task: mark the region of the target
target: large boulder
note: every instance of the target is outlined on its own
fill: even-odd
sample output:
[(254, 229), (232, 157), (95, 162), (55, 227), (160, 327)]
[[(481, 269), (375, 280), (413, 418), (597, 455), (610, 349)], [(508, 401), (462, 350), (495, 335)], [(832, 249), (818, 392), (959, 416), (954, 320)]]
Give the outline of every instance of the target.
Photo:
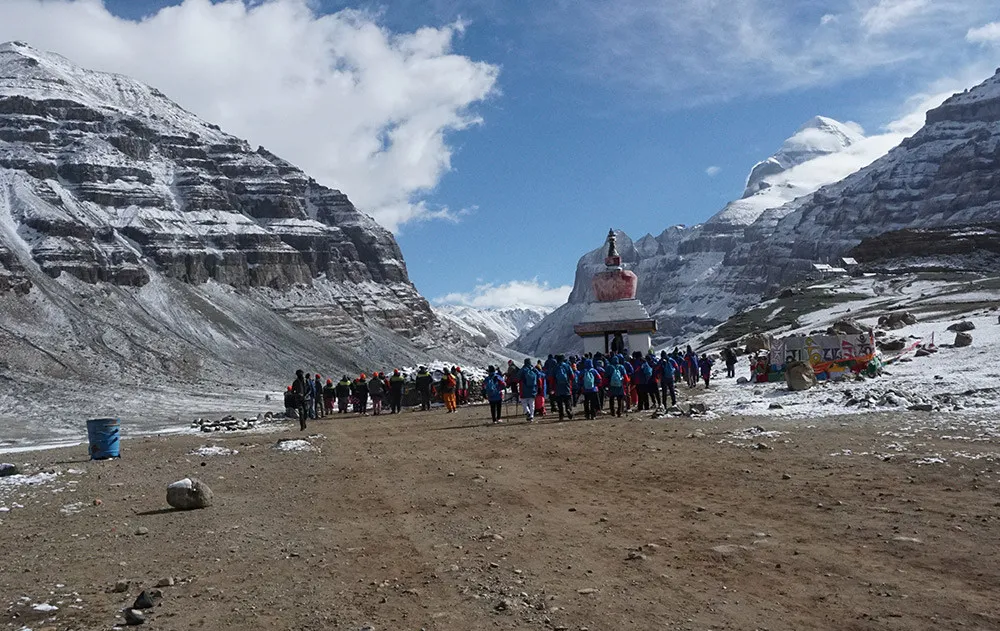
[(167, 489), (167, 501), (170, 506), (180, 510), (190, 510), (204, 508), (211, 505), (213, 498), (213, 493), (209, 487), (198, 479), (193, 477), (180, 480), (169, 485)]
[(749, 355), (755, 352), (762, 351), (770, 351), (771, 345), (771, 337), (761, 333), (755, 333), (747, 336), (745, 343), (745, 354)]
[(955, 323), (947, 327), (947, 330), (951, 331), (960, 332), (964, 332), (973, 330), (976, 328), (974, 323), (970, 321), (966, 320)]
[(901, 351), (905, 349), (907, 345), (907, 341), (902, 338), (896, 338), (884, 341), (879, 341), (875, 344), (882, 350), (887, 351)]
[(878, 324), (880, 327), (891, 330), (902, 328), (905, 326), (912, 325), (917, 323), (917, 318), (912, 314), (908, 312), (892, 312), (879, 317)]
[(855, 320), (847, 318), (836, 321), (830, 328), (830, 333), (834, 335), (857, 335), (868, 331), (868, 329), (863, 325)]
[(972, 335), (966, 332), (957, 332), (954, 344), (955, 347), (966, 347), (971, 345), (973, 340)]
[(807, 362), (797, 361), (786, 363), (785, 370), (785, 378), (789, 389), (795, 391), (808, 390), (817, 384), (817, 380), (815, 376), (815, 372), (811, 364)]

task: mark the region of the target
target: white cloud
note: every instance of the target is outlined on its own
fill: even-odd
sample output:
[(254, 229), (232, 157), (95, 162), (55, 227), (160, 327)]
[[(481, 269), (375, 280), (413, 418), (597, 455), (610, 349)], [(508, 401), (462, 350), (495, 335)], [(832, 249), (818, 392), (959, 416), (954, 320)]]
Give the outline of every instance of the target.
[(778, 93), (816, 86), (827, 86), (891, 69), (923, 82), (960, 64), (973, 63), (986, 56), (961, 42), (969, 28), (997, 18), (996, 0), (845, 0), (835, 3), (805, 2), (795, 3), (772, 0), (636, 0), (556, 0), (544, 24), (552, 35), (587, 44), (564, 47), (574, 52), (576, 67), (602, 83), (646, 94), (669, 105), (688, 106), (711, 101)]
[(471, 292), (464, 293), (454, 292), (434, 299), (435, 304), (450, 304), (484, 308), (499, 308), (527, 306), (555, 308), (566, 302), (573, 288), (568, 285), (552, 287), (547, 283), (534, 279), (525, 281), (515, 280), (498, 285), (489, 283), (479, 285)]
[(973, 43), (984, 44), (1000, 44), (1000, 22), (992, 22), (979, 27), (970, 28), (966, 35), (966, 40)]
[(885, 33), (900, 27), (910, 20), (917, 18), (929, 8), (929, 0), (880, 0), (865, 11), (861, 18), (861, 23), (869, 33)]
[(58, 52), (87, 67), (127, 74), (155, 86), (192, 112), (295, 163), (321, 182), (342, 189), (357, 205), (394, 231), (408, 221), (458, 217), (447, 208), (430, 208), (422, 199), (451, 168), (452, 149), (446, 135), (481, 122), (472, 108), (494, 93), (499, 68), (451, 52), (465, 25), (460, 22), (403, 33), (389, 32), (372, 14), (350, 10), (318, 16), (311, 0), (225, 0), (187, 0), (135, 22), (114, 17), (99, 0), (3, 0), (0, 4), (0, 41), (21, 40), (41, 49)]
[(705, 172), (709, 177), (713, 177), (717, 175), (722, 171), (721, 167), (713, 165), (706, 168)]

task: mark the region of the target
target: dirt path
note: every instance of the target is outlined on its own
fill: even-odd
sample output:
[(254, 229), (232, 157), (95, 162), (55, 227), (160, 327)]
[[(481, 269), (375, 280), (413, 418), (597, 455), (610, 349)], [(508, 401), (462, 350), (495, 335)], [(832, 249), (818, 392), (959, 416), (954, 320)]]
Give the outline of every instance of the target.
[[(993, 441), (962, 444), (974, 459), (918, 466), (916, 456), (830, 455), (850, 448), (857, 455), (884, 450), (892, 417), (771, 425), (783, 434), (744, 439), (728, 432), (749, 427), (747, 420), (607, 420), (485, 426), (486, 409), (474, 407), (449, 416), (439, 412), (316, 421), (310, 427), (316, 452), (277, 452), (274, 442), (297, 433), (153, 438), (125, 442), (121, 461), (94, 463), (83, 460), (85, 448), (28, 454), (21, 459), (62, 473), (52, 483), (0, 492), (0, 503), (24, 505), (1, 514), (4, 545), (0, 551), (0, 624), (10, 629), (108, 629), (141, 588), (175, 577), (146, 626), (163, 629), (608, 629), (1000, 629), (1000, 501)], [(165, 484), (193, 474), (212, 485), (218, 500), (210, 509), (185, 513), (163, 510)], [(233, 456), (190, 456), (191, 449), (211, 443), (237, 450)], [(927, 435), (921, 449), (952, 448), (954, 444)], [(30, 605), (47, 602), (60, 608), (53, 612), (34, 612)], [(131, 581), (127, 593), (113, 593), (116, 581)]]

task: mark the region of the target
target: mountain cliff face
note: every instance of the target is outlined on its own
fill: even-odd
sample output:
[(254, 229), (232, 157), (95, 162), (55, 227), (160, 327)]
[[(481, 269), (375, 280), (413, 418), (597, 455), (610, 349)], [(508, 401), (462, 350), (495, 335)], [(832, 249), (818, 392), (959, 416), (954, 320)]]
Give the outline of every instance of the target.
[(105, 380), (112, 384), (139, 380), (138, 368), (174, 379), (218, 379), (236, 384), (247, 376), (287, 371), (307, 361), (316, 367), (362, 367), (420, 361), (432, 345), (449, 359), (482, 355), (467, 336), (442, 325), (409, 280), (402, 254), (392, 235), (355, 207), (343, 193), (321, 185), (287, 161), (228, 134), (182, 109), (155, 89), (126, 77), (86, 70), (57, 55), (40, 52), (20, 43), (0, 44), (0, 314), (0, 377), (31, 375)]
[[(864, 241), (893, 231), (987, 224), (1000, 219), (1000, 70), (996, 75), (969, 91), (954, 96), (928, 114), (925, 126), (882, 158), (837, 182), (813, 182), (813, 187), (797, 181), (795, 165), (848, 147), (859, 139), (852, 129), (820, 116), (806, 124), (773, 157), (753, 167), (743, 199), (732, 202), (705, 223), (691, 228), (673, 227), (656, 237), (649, 235), (635, 242), (620, 233), (617, 240), (624, 259), (639, 277), (638, 296), (658, 321), (659, 331), (655, 341), (662, 345), (678, 343), (720, 322), (779, 287), (812, 276), (812, 263), (833, 261)], [(582, 348), (571, 329), (590, 297), (589, 279), (600, 266), (601, 247), (581, 257), (570, 301), (512, 344), (521, 351), (536, 353)], [(938, 233), (931, 231), (904, 232), (909, 253), (915, 251), (914, 238), (934, 239)], [(972, 264), (982, 265), (997, 258), (978, 254)]]

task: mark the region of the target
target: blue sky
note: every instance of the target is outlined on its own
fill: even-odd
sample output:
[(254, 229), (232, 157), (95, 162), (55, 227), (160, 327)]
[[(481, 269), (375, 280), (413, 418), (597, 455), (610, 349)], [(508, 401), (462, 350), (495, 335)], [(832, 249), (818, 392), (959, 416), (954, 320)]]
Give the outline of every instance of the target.
[[(922, 96), (974, 85), (1000, 62), (1000, 5), (993, 0), (673, 0), (554, 0), (543, 2), (487, 0), (363, 3), (334, 1), (262, 0), (220, 8), (202, 0), (175, 0), (69, 0), (70, 9), (35, 0), (14, 0), (0, 8), (0, 35), (66, 54), (84, 65), (128, 73), (157, 86), (180, 103), (234, 133), (269, 146), (322, 181), (337, 185), (396, 231), (414, 283), (430, 299), (445, 296), (479, 305), (557, 301), (572, 282), (578, 256), (599, 245), (610, 226), (638, 237), (675, 224), (698, 224), (740, 194), (753, 163), (770, 155), (799, 125), (817, 114), (859, 123), (871, 134), (914, 110)], [(319, 75), (346, 59), (376, 85), (356, 100), (320, 94), (314, 107), (300, 111), (293, 88), (286, 89), (290, 112), (261, 75), (286, 72), (288, 64), (269, 66), (264, 54), (311, 58), (310, 43), (371, 33), (369, 26), (382, 33), (383, 42), (361, 37), (346, 44), (372, 53), (326, 51), (314, 60)], [(246, 66), (220, 64), (216, 79), (200, 66), (183, 66), (188, 49), (175, 54), (177, 46), (201, 46), (211, 56), (213, 37), (234, 39), (219, 55), (246, 55)], [(378, 110), (380, 93), (408, 102), (367, 119), (355, 110)], [(262, 26), (251, 15), (266, 5), (286, 5)], [(417, 46), (422, 52), (413, 64), (396, 63)], [(404, 75), (426, 70), (425, 59), (436, 65), (429, 73), (407, 82)], [(60, 35), (51, 25), (61, 20), (76, 27)], [(88, 19), (93, 26), (90, 40), (78, 34)], [(398, 151), (377, 152), (378, 143), (398, 144)], [(241, 111), (248, 101), (261, 103), (258, 111)], [(290, 118), (301, 118), (310, 126), (293, 127)], [(351, 150), (369, 158), (350, 162)], [(316, 129), (330, 137), (312, 141)]]

